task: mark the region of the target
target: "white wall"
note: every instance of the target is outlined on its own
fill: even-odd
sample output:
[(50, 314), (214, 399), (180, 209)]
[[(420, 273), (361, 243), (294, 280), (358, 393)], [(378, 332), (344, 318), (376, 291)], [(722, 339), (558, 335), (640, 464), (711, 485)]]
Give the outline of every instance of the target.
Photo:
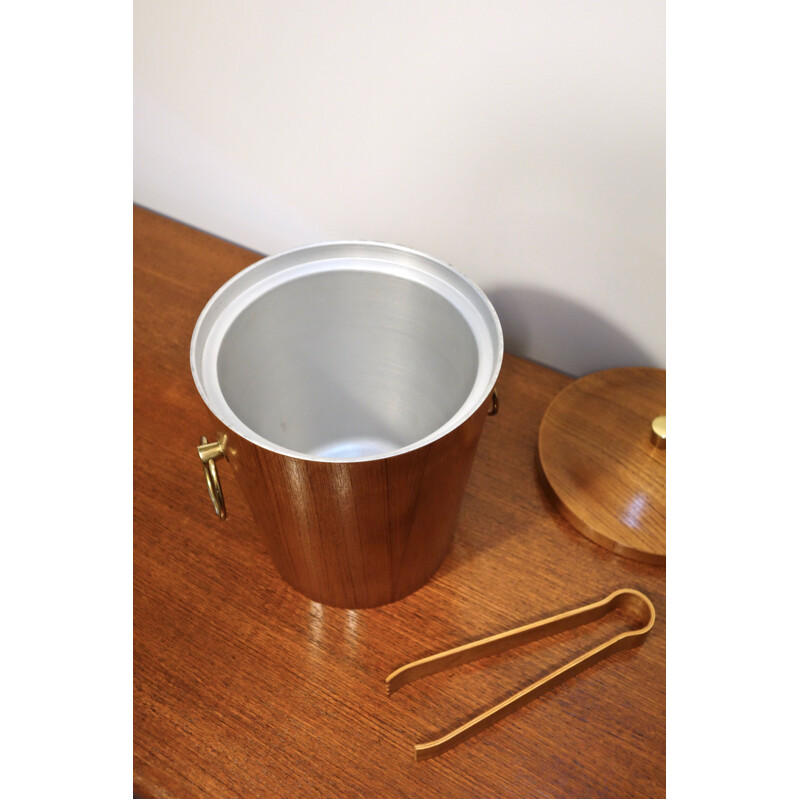
[(508, 350), (575, 375), (616, 365), (665, 366), (665, 10), (661, 0), (331, 0), (134, 0), (134, 201), (267, 254), (314, 241), (353, 238), (394, 242), (423, 250), (468, 274), (489, 294), (501, 316)]

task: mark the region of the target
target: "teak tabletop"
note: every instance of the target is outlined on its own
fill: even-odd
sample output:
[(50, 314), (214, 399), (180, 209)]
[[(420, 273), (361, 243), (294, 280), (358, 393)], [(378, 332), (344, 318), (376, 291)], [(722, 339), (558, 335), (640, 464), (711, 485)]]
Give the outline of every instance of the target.
[[(262, 256), (140, 207), (134, 207), (134, 795), (140, 797), (418, 797), (663, 797), (665, 792), (665, 568), (625, 559), (595, 545), (561, 518), (542, 488), (536, 459), (537, 429), (549, 403), (571, 378), (507, 353), (498, 383), (499, 413), (486, 422), (450, 552), (429, 584), (403, 600), (379, 608), (354, 611), (324, 607), (301, 596), (278, 578), (231, 470), (219, 465), (229, 517), (223, 523), (214, 515), (196, 449), (202, 435), (211, 433), (208, 413), (195, 388), (189, 368), (189, 343), (196, 318), (217, 287)], [(606, 659), (437, 758), (415, 763), (412, 745), (440, 736), (628, 626), (620, 615), (414, 682), (388, 697), (383, 679), (401, 664), (600, 599), (623, 586), (638, 589), (652, 600), (658, 618), (642, 646)]]

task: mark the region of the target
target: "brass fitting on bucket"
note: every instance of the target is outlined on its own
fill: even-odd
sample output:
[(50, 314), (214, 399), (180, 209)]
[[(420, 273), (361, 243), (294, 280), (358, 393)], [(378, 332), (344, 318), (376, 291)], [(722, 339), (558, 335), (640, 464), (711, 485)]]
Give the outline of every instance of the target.
[(223, 435), (217, 442), (209, 443), (204, 435), (197, 450), (203, 465), (208, 491), (217, 515), (223, 521), (226, 517), (226, 512), (223, 494), (220, 481), (215, 462), (220, 457), (225, 457), (224, 449), (227, 437)]

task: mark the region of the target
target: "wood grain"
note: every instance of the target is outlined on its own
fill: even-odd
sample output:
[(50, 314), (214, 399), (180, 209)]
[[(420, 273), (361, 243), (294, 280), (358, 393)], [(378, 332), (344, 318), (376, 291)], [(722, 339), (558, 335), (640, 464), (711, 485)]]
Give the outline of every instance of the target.
[[(188, 349), (195, 320), (215, 288), (260, 255), (140, 208), (134, 209), (134, 793), (142, 797), (659, 797), (665, 796), (665, 673), (666, 617), (664, 568), (621, 558), (589, 541), (562, 518), (543, 490), (536, 464), (538, 429), (546, 408), (570, 378), (508, 355), (498, 382), (500, 413), (485, 424), (466, 489), (454, 540), (439, 570), (424, 587), (394, 604), (358, 611), (328, 608), (303, 597), (279, 578), (235, 478), (225, 481), (226, 503), (235, 511), (225, 523), (213, 516), (196, 450), (197, 431), (208, 427), (207, 412), (190, 376)], [(416, 764), (412, 744), (439, 736), (626, 626), (613, 618), (423, 680), (387, 698), (383, 679), (397, 667), (409, 661), (596, 600), (625, 585), (642, 590), (654, 603), (658, 617), (648, 640), (636, 650), (614, 655), (442, 756)]]
[(333, 464), (288, 457), (257, 446), (224, 427), (217, 434), (227, 433), (226, 453), (256, 521), (263, 532), (272, 561), (281, 576), (305, 596), (327, 605), (348, 608), (374, 607), (395, 601), (420, 588), (437, 571), (451, 543), (461, 502), (481, 432), (492, 404), (491, 393), (477, 411), (449, 434), (417, 450), (389, 458), (365, 462)]
[(660, 369), (631, 367), (605, 370), (590, 374), (567, 386), (553, 401), (545, 413), (539, 436), (539, 455), (544, 481), (559, 509), (574, 526), (592, 540), (623, 556), (656, 564), (664, 564), (666, 559), (666, 450), (655, 447), (651, 441), (651, 424), (653, 419), (666, 413), (666, 372)]

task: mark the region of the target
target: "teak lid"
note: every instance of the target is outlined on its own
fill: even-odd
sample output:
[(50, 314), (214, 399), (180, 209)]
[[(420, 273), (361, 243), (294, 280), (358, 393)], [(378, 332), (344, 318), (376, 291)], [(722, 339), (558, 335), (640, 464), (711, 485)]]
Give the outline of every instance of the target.
[(666, 371), (652, 368), (619, 368), (592, 373), (567, 386), (552, 402), (545, 413), (539, 433), (539, 458), (544, 482), (557, 506), (570, 523), (594, 542), (626, 557), (650, 563), (666, 564)]

